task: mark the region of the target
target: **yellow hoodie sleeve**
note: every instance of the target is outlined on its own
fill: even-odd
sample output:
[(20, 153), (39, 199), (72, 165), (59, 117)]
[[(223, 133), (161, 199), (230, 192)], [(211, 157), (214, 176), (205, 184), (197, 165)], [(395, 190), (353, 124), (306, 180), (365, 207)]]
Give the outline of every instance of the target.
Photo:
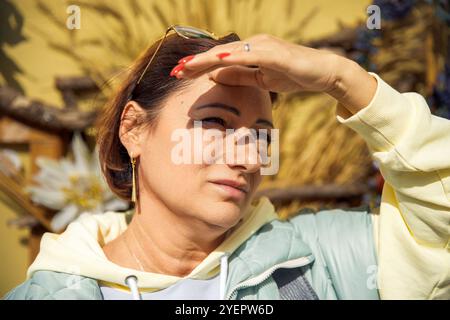
[(378, 285), (382, 299), (450, 299), (450, 121), (431, 114), (425, 99), (417, 93), (407, 93), (401, 94), (387, 84), (376, 74), (371, 73), (378, 81), (377, 91), (369, 105), (347, 119), (337, 116), (337, 120), (360, 134), (365, 140), (373, 157), (378, 164), (385, 181), (378, 215), (373, 215), (378, 259)]

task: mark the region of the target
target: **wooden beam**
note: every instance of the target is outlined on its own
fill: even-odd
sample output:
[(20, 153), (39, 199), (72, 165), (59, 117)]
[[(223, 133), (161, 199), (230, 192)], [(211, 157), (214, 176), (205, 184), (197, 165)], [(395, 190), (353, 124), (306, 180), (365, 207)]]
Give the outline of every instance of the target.
[(35, 128), (42, 129), (49, 131), (81, 131), (93, 125), (97, 115), (97, 111), (87, 112), (81, 111), (77, 109), (70, 109), (60, 108), (46, 104), (37, 100), (30, 99), (22, 95), (14, 89), (7, 87), (0, 87), (0, 112), (7, 115), (16, 120)]
[(50, 219), (47, 217), (45, 209), (35, 206), (30, 200), (27, 194), (23, 191), (22, 186), (18, 184), (12, 179), (4, 174), (0, 170), (0, 189), (9, 199), (15, 203), (26, 212), (34, 217), (45, 227), (50, 230)]
[(87, 76), (73, 76), (71, 77), (56, 77), (55, 82), (56, 87), (61, 93), (65, 104), (65, 108), (77, 108), (77, 94), (82, 93), (97, 92), (100, 90), (94, 80)]
[(283, 188), (275, 188), (263, 189), (257, 192), (255, 196), (257, 197), (266, 196), (273, 202), (282, 203), (290, 202), (296, 200), (328, 200), (348, 198), (360, 197), (368, 191), (368, 186), (363, 184), (343, 185), (327, 184), (329, 185), (311, 185), (295, 186)]
[(3, 116), (5, 117), (0, 117), (0, 143), (9, 144), (28, 144), (31, 130), (29, 127), (17, 121), (16, 121), (9, 117)]
[(97, 91), (98, 87), (94, 80), (87, 76), (72, 76), (70, 77), (67, 76), (63, 77), (55, 77), (55, 85), (58, 90), (63, 91), (68, 91), (66, 90), (75, 91), (82, 91), (80, 92), (89, 91)]

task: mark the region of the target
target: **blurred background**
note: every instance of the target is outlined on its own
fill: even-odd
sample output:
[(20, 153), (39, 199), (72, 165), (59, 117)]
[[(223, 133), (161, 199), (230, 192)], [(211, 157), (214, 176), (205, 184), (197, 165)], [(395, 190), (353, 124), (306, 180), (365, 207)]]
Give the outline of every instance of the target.
[[(123, 70), (149, 45), (160, 38), (168, 26), (175, 24), (190, 25), (210, 30), (219, 35), (234, 31), (244, 38), (259, 33), (268, 33), (299, 44), (331, 50), (355, 60), (369, 71), (375, 72), (400, 92), (415, 91), (425, 96), (433, 113), (450, 119), (450, 54), (448, 49), (450, 30), (449, 2), (445, 0), (340, 0), (278, 0), (169, 0), (165, 1), (133, 0), (108, 1), (104, 0), (65, 1), (43, 0), (0, 0), (0, 254), (1, 258), (0, 295), (25, 280), (26, 269), (39, 251), (39, 242), (44, 232), (60, 232), (82, 212), (124, 211), (130, 209), (129, 204), (116, 198), (101, 179), (94, 142), (96, 132), (92, 125), (99, 111), (119, 80)], [(306, 207), (313, 208), (366, 206), (374, 211), (379, 203), (383, 180), (371, 158), (363, 141), (350, 130), (338, 124), (335, 118), (335, 101), (323, 94), (283, 94), (274, 112), (275, 125), (280, 128), (280, 169), (278, 175), (265, 177), (258, 195), (266, 195), (274, 202), (281, 218), (286, 219)]]

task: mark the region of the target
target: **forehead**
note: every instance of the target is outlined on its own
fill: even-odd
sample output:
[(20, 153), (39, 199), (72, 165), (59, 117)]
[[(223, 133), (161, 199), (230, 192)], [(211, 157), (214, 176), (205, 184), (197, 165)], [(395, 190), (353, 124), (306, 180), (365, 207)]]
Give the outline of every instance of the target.
[(218, 102), (232, 106), (238, 109), (243, 117), (248, 116), (262, 117), (271, 120), (272, 118), (272, 105), (269, 92), (256, 87), (246, 86), (230, 86), (217, 83), (209, 78), (206, 74), (196, 79), (183, 90), (176, 94), (173, 98), (185, 105), (195, 107), (214, 102)]

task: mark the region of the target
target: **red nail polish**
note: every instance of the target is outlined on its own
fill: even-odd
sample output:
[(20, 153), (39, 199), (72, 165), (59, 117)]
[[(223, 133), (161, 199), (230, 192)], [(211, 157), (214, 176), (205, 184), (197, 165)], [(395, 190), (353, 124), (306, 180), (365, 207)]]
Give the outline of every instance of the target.
[(178, 64), (182, 63), (186, 63), (191, 60), (196, 56), (194, 55), (190, 55), (185, 57), (184, 57), (178, 61)]
[(175, 75), (175, 76), (177, 79), (181, 79), (182, 78), (184, 74), (183, 70), (178, 71)]
[(179, 64), (173, 68), (170, 74), (170, 76), (174, 76), (175, 75), (181, 70), (184, 68), (184, 64)]
[(222, 59), (230, 55), (230, 53), (220, 53), (216, 55), (218, 56), (217, 57), (220, 59)]

